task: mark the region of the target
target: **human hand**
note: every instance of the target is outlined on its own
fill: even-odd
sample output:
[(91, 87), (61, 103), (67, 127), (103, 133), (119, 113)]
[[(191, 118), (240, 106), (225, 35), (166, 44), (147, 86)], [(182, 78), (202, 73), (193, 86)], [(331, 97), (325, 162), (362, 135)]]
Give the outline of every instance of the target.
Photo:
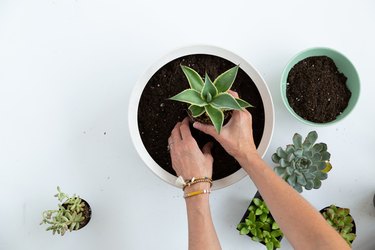
[(172, 131), (168, 141), (172, 163), (172, 166), (178, 176), (182, 176), (185, 180), (194, 177), (212, 177), (212, 171), (213, 159), (211, 153), (212, 143), (207, 143), (201, 150), (195, 140), (192, 136), (189, 126), (189, 118), (186, 117), (183, 121), (177, 123)]
[[(197, 122), (193, 123), (193, 127), (213, 137), (222, 145), (224, 149), (238, 161), (240, 162), (248, 157), (259, 157), (258, 153), (257, 153), (253, 138), (252, 122), (252, 118), (250, 113), (245, 109), (241, 111), (237, 110), (233, 110), (232, 116), (230, 120), (222, 129), (220, 134), (217, 133), (213, 125), (208, 125)], [(227, 91), (232, 95), (238, 99), (238, 94), (233, 91)]]

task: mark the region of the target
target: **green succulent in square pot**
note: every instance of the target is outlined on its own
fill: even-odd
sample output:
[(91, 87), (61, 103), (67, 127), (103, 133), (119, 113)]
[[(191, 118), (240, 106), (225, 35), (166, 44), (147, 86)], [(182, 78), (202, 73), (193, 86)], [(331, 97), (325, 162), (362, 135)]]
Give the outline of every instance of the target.
[(327, 179), (327, 173), (331, 170), (332, 166), (330, 162), (330, 154), (327, 150), (327, 145), (324, 143), (314, 143), (317, 141), (318, 135), (316, 131), (311, 131), (304, 140), (300, 134), (296, 133), (293, 137), (293, 144), (287, 145), (285, 149), (279, 147), (272, 156), (272, 161), (278, 165), (273, 170), (290, 185), (296, 190), (301, 193), (304, 187), (307, 190), (316, 189), (320, 188), (323, 180)]
[(350, 246), (355, 239), (356, 237), (356, 226), (353, 218), (350, 214), (350, 209), (348, 208), (342, 208), (335, 205), (331, 205), (328, 207), (323, 208), (320, 212), (323, 216), (329, 225), (333, 227), (343, 238), (349, 245)]
[(259, 192), (257, 192), (240, 222), (237, 226), (237, 230), (239, 231), (241, 235), (248, 235), (252, 240), (260, 243), (266, 246), (267, 250), (271, 250), (276, 249), (281, 247), (281, 241), (283, 237), (283, 233), (274, 219), (262, 197)]

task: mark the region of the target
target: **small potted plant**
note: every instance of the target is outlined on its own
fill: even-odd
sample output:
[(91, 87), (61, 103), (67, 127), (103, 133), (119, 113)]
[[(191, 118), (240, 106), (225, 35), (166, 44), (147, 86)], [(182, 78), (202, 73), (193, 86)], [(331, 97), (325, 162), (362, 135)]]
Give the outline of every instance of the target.
[(189, 67), (181, 65), (181, 67), (189, 83), (190, 88), (186, 89), (169, 99), (190, 104), (188, 108), (190, 116), (193, 120), (197, 120), (204, 123), (209, 123), (213, 124), (217, 132), (220, 133), (225, 117), (225, 112), (227, 115), (229, 110), (242, 110), (242, 108), (253, 107), (249, 103), (239, 98), (235, 98), (230, 94), (228, 92), (236, 78), (239, 66), (233, 67), (221, 74), (212, 82), (210, 78), (206, 72), (204, 79), (193, 69)]
[(262, 243), (266, 246), (267, 250), (271, 250), (276, 249), (281, 247), (280, 242), (283, 236), (283, 234), (278, 225), (273, 218), (267, 206), (258, 192), (252, 200), (245, 214), (240, 222), (237, 227), (241, 235), (248, 235), (254, 241)]
[(328, 175), (327, 174), (331, 169), (332, 167), (330, 163), (330, 154), (327, 150), (327, 145), (324, 143), (315, 143), (318, 137), (317, 131), (311, 131), (302, 143), (302, 136), (297, 133), (293, 137), (293, 144), (287, 145), (285, 150), (279, 147), (272, 156), (272, 161), (278, 165), (273, 169), (277, 174), (290, 184), (293, 188), (299, 192), (303, 191), (303, 187), (307, 190), (311, 190), (312, 188), (317, 189), (321, 187), (321, 181), (327, 179)]
[(54, 210), (47, 210), (42, 213), (43, 219), (40, 224), (46, 224), (50, 226), (45, 230), (47, 231), (51, 230), (53, 234), (57, 233), (62, 236), (68, 231), (78, 230), (82, 228), (88, 224), (91, 218), (91, 208), (87, 202), (76, 195), (74, 195), (71, 197), (61, 191), (59, 187), (57, 187), (58, 193), (55, 195), (60, 203), (58, 204), (58, 208)]
[(323, 216), (326, 220), (345, 240), (350, 246), (356, 237), (356, 228), (355, 223), (352, 216), (350, 214), (350, 209), (348, 208), (342, 208), (335, 206), (337, 205), (332, 205), (330, 206), (325, 208), (320, 211)]

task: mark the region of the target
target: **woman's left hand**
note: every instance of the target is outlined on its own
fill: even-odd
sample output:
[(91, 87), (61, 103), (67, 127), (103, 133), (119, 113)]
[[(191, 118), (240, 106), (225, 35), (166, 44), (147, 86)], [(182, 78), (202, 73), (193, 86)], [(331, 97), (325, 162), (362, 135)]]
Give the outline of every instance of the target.
[(194, 177), (198, 178), (203, 177), (212, 177), (212, 172), (213, 158), (211, 154), (212, 143), (210, 142), (205, 145), (201, 150), (195, 140), (192, 136), (189, 126), (189, 119), (187, 116), (182, 122), (178, 122), (175, 126), (171, 133), (171, 135), (168, 140), (168, 145), (170, 152), (172, 162), (172, 166), (178, 176), (182, 176), (185, 180)]

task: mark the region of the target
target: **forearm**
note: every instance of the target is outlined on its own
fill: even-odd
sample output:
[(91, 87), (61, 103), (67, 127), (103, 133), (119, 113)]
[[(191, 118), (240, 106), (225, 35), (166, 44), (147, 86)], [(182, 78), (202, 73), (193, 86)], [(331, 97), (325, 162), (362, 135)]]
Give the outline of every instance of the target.
[(250, 156), (240, 160), (240, 163), (257, 187), (273, 216), (288, 239), (295, 249), (350, 249), (348, 245), (334, 229), (328, 225), (324, 219), (317, 210), (312, 207), (308, 202), (283, 180), (272, 171), (260, 157)]
[[(209, 203), (209, 194), (203, 194), (187, 198), (186, 197), (186, 202), (188, 221), (189, 243), (189, 250), (196, 250), (205, 249), (212, 250), (221, 249), (220, 245), (212, 220)], [(196, 190), (199, 184), (194, 185), (194, 190)], [(186, 191), (187, 192), (191, 191), (188, 188)]]

